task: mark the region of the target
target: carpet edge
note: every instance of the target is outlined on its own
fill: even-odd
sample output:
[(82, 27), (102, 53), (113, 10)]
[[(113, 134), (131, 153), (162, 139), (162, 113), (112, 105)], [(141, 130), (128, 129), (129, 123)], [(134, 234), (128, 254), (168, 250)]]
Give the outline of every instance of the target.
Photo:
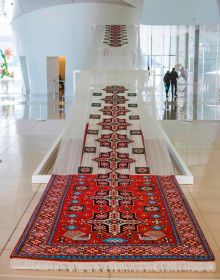
[(79, 272), (88, 271), (97, 271), (108, 272), (106, 271), (117, 272), (131, 271), (136, 272), (136, 271), (145, 272), (178, 272), (182, 271), (195, 272), (204, 272), (206, 271), (213, 272), (217, 269), (214, 261), (205, 262), (201, 261), (200, 262), (196, 261), (192, 262), (184, 261), (171, 261), (133, 262), (73, 262), (41, 261), (37, 260), (17, 259), (10, 259), (10, 265), (12, 269), (23, 269), (46, 270), (50, 270), (75, 271)]

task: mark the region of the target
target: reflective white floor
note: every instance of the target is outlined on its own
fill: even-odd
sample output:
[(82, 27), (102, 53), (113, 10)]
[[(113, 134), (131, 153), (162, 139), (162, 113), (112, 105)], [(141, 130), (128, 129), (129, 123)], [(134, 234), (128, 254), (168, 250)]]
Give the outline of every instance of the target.
[(146, 278), (159, 279), (163, 278), (172, 279), (178, 278), (185, 279), (220, 279), (220, 175), (219, 171), (220, 161), (220, 121), (195, 121), (191, 122), (179, 121), (162, 121), (162, 125), (178, 151), (186, 162), (195, 177), (195, 184), (192, 186), (181, 186), (208, 240), (216, 257), (217, 269), (216, 273), (110, 273), (75, 273), (11, 270), (9, 264), (9, 254), (15, 245), (40, 197), (45, 185), (31, 185), (31, 174), (39, 163), (63, 127), (65, 122), (62, 120), (55, 120), (39, 121), (2, 119), (0, 122), (0, 158), (2, 161), (0, 164), (0, 279), (100, 279), (118, 279), (116, 278), (133, 279)]
[[(199, 84), (193, 84), (192, 77), (189, 76), (187, 84), (182, 81), (179, 81), (178, 86), (178, 97), (176, 102), (171, 102), (171, 92), (168, 102), (166, 102), (164, 87), (161, 76), (150, 76), (147, 91), (146, 98), (155, 98), (156, 106), (157, 110), (153, 114), (157, 119), (164, 120), (220, 120), (220, 84), (218, 84), (219, 75), (213, 74), (207, 74), (199, 77)], [(58, 95), (50, 94), (48, 96), (45, 94), (40, 94), (32, 96), (25, 96), (18, 92), (3, 91), (4, 86), (0, 81), (0, 119), (18, 120), (23, 119), (64, 119), (70, 108), (72, 100), (72, 96), (65, 97), (64, 101), (59, 100)], [(13, 90), (16, 90), (16, 85), (14, 85)], [(10, 90), (10, 82), (7, 89)], [(151, 100), (149, 100), (149, 107), (151, 103)]]
[(155, 87), (157, 110), (157, 119), (170, 120), (220, 120), (220, 85), (217, 84), (215, 75), (207, 75), (200, 77), (198, 85), (192, 83), (192, 79), (189, 77), (187, 84), (180, 81), (178, 84), (178, 97), (176, 102), (171, 102), (171, 91), (169, 94), (169, 98), (167, 103), (165, 97), (164, 86), (161, 81), (161, 77), (158, 77), (158, 82)]

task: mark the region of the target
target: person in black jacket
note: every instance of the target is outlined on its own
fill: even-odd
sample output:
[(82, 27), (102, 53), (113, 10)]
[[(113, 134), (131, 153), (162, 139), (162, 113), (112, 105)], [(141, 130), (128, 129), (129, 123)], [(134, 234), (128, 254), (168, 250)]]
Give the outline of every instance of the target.
[(174, 67), (170, 73), (171, 81), (171, 85), (172, 99), (172, 101), (174, 96), (176, 99), (177, 95), (177, 84), (178, 74), (175, 70), (175, 69)]
[(168, 97), (168, 96), (170, 85), (171, 77), (170, 76), (170, 72), (168, 71), (167, 70), (166, 74), (165, 74), (163, 79), (165, 88), (166, 96), (167, 99)]

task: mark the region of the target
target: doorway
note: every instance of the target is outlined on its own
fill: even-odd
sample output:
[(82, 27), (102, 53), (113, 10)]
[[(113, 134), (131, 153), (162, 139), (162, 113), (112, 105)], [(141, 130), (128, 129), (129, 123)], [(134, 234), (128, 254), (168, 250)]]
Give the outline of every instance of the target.
[(47, 83), (48, 105), (48, 118), (64, 118), (65, 106), (65, 78), (66, 64), (66, 60), (64, 56), (57, 56), (55, 57), (47, 57)]

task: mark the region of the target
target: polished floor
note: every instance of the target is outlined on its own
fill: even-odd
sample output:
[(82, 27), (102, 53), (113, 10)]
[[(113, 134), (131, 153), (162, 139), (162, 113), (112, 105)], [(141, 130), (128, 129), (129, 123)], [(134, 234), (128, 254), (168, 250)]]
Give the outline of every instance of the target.
[[(169, 93), (169, 97), (166, 101), (164, 86), (161, 75), (156, 75), (153, 68), (146, 90), (146, 100), (148, 104), (148, 110), (152, 112), (152, 107), (155, 109), (152, 113), (154, 117), (160, 120), (220, 120), (220, 85), (218, 81), (220, 80), (220, 74), (208, 74), (200, 75), (198, 84), (194, 84), (192, 75), (189, 74), (187, 82), (182, 79), (179, 79), (178, 86), (178, 97), (175, 102), (171, 102), (171, 93)], [(7, 86), (6, 87), (5, 81), (0, 81), (0, 119), (16, 120), (29, 119), (33, 120), (34, 119), (42, 120), (49, 119), (65, 119), (71, 106), (73, 96), (65, 96), (63, 99), (59, 98), (58, 94), (43, 94), (29, 95), (21, 93), (21, 86), (18, 82), (8, 81)], [(152, 100), (153, 100), (156, 106), (152, 106)]]
[(220, 164), (220, 121), (195, 121), (191, 122), (181, 121), (162, 121), (161, 123), (177, 150), (181, 155), (194, 175), (195, 181), (194, 185), (190, 186), (181, 186), (205, 234), (216, 257), (217, 269), (215, 273), (94, 273), (68, 273), (70, 272), (10, 270), (9, 256), (40, 197), (45, 185), (31, 185), (31, 175), (64, 126), (64, 120), (53, 120), (41, 121), (2, 119), (0, 122), (0, 175), (0, 279), (118, 279), (165, 279), (220, 279), (220, 174), (219, 170)]

